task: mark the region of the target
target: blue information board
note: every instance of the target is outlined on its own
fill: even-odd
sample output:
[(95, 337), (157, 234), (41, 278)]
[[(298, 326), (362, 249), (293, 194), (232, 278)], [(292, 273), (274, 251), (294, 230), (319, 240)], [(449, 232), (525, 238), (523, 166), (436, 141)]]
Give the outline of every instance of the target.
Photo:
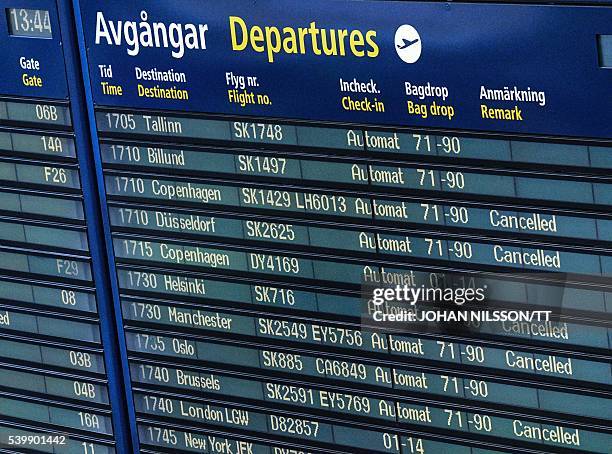
[[(597, 36), (610, 34), (610, 8), (583, 6), (394, 2), (353, 2), (324, 0), (307, 2), (182, 2), (180, 9), (170, 2), (149, 4), (108, 1), (102, 6), (91, 1), (81, 4), (85, 40), (91, 73), (93, 99), (96, 104), (136, 108), (161, 108), (185, 111), (401, 126), (413, 126), (605, 138), (611, 122), (609, 108), (610, 71), (598, 67)], [(398, 47), (413, 41), (418, 40), (406, 50)]]
[(612, 33), (612, 9), (608, 0), (550, 4), (360, 0), (180, 1), (0, 0), (0, 452), (113, 453), (303, 453), (398, 454), (607, 453), (611, 452), (612, 341), (612, 69), (608, 63)]

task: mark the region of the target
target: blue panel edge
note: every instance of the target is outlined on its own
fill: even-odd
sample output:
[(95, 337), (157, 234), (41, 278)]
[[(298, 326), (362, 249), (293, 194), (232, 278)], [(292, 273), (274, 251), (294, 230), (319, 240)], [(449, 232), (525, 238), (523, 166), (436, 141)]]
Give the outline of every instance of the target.
[[(76, 145), (83, 191), (85, 212), (95, 281), (105, 361), (107, 370), (109, 393), (112, 409), (114, 432), (117, 451), (121, 453), (139, 452), (139, 443), (129, 370), (115, 265), (103, 180), (103, 176), (93, 106), (85, 45), (81, 20), (79, 1), (59, 0), (61, 29), (70, 31), (70, 38), (76, 37), (78, 49), (73, 47), (74, 40), (66, 39), (64, 48), (66, 61), (75, 66), (68, 71), (68, 83), (72, 106)], [(93, 161), (88, 153), (92, 151)], [(75, 22), (70, 21), (73, 15)]]

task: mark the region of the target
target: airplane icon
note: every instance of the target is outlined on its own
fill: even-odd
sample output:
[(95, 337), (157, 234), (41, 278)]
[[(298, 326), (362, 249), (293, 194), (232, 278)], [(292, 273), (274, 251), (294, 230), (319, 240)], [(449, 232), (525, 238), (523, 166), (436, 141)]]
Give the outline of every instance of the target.
[(408, 24), (403, 24), (396, 31), (394, 37), (395, 50), (400, 59), (406, 63), (411, 64), (417, 62), (421, 55), (423, 43), (421, 37), (416, 29), (412, 26)]
[(397, 45), (397, 48), (400, 50), (406, 49), (419, 41), (419, 38), (413, 39), (415, 40), (411, 40), (404, 38), (402, 38), (403, 44), (401, 45)]

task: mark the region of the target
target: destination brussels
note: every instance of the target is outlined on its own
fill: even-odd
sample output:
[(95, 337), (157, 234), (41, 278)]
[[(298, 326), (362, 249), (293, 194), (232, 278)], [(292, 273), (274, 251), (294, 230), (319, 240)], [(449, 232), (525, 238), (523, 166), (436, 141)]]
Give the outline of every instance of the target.
[[(375, 58), (379, 55), (379, 47), (375, 40), (378, 33), (374, 30), (361, 31), (356, 29), (324, 28), (318, 26), (316, 20), (307, 20), (300, 26), (283, 26), (248, 24), (244, 18), (236, 16), (229, 16), (229, 28), (232, 50), (240, 52), (250, 49), (256, 52), (266, 54), (268, 62), (273, 63), (277, 54), (309, 54), (328, 56), (347, 56)], [(128, 55), (137, 56), (143, 48), (170, 48), (172, 57), (178, 59), (182, 58), (187, 50), (207, 50), (208, 24), (149, 22), (149, 13), (143, 9), (140, 13), (140, 21), (130, 20), (108, 20), (100, 10), (96, 15), (96, 27), (95, 44), (104, 43), (113, 46), (125, 46)]]

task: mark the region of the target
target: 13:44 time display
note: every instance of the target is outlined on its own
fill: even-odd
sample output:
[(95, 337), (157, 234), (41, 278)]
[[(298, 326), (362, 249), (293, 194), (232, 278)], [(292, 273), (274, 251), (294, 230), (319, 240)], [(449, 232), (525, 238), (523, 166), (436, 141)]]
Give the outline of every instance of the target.
[(50, 14), (48, 10), (13, 8), (7, 8), (6, 13), (7, 17), (9, 34), (13, 36), (39, 38), (44, 38), (48, 39), (52, 38), (52, 31), (50, 18)]

